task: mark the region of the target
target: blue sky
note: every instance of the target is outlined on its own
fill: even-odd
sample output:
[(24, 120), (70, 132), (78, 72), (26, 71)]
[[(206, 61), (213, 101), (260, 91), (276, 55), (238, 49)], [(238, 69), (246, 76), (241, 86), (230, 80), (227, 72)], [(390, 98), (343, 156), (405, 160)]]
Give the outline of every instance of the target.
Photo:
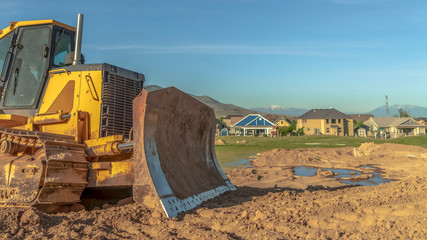
[(427, 1), (414, 0), (223, 0), (89, 1), (0, 1), (0, 20), (5, 28), (10, 21), (48, 19), (53, 19), (75, 26), (77, 12), (85, 14), (83, 41), (83, 50), (87, 63), (106, 62), (146, 74), (146, 85), (175, 86), (184, 91), (197, 95), (207, 95), (223, 103), (230, 103), (247, 108), (274, 105), (308, 108), (327, 108), (332, 107), (345, 112), (366, 112), (385, 104), (385, 95), (389, 95), (389, 104), (409, 104), (427, 107)]

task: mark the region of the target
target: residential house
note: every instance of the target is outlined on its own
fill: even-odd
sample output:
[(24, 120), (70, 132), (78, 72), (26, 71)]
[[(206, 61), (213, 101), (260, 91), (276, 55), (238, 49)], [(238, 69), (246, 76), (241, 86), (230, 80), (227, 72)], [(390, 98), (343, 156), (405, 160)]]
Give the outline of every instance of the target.
[(283, 116), (278, 118), (273, 122), (276, 126), (281, 127), (287, 127), (291, 125), (291, 121), (285, 117)]
[(236, 122), (240, 121), (244, 116), (242, 115), (228, 115), (224, 117), (223, 117), (222, 121), (223, 121), (225, 125), (229, 127), (233, 126)]
[(221, 130), (226, 126), (218, 119), (216, 119), (216, 135), (219, 135)]
[(261, 115), (259, 114), (249, 114), (234, 124), (231, 128), (231, 132), (232, 132), (236, 135), (250, 136), (254, 136), (265, 135), (269, 136), (271, 133), (274, 126), (274, 124), (270, 121)]
[(423, 125), (427, 125), (427, 118), (423, 117), (419, 117), (417, 118), (414, 119), (420, 124)]
[(355, 124), (354, 127), (354, 136), (361, 137), (365, 137), (365, 138), (369, 136), (370, 136), (369, 128), (370, 127), (364, 124), (362, 124), (362, 125), (358, 127)]
[(221, 129), (220, 133), (219, 131), (219, 136), (228, 136), (229, 134), (229, 132), (227, 128), (222, 128), (224, 129)]
[(279, 136), (279, 128), (284, 127), (289, 127), (292, 123), (292, 121), (290, 119), (285, 116), (280, 116), (282, 117), (278, 117), (275, 121), (272, 122), (276, 125), (273, 127), (272, 134), (272, 135), (277, 136)]
[(353, 119), (354, 127), (354, 136), (363, 137), (367, 137), (369, 133), (369, 126), (362, 124), (359, 126), (355, 125), (357, 124), (361, 122), (363, 122), (362, 123), (366, 121), (371, 117), (373, 117), (373, 115), (371, 114), (347, 114)]
[(426, 133), (426, 126), (420, 124), (414, 119), (410, 117), (372, 117), (363, 123), (370, 128), (370, 132), (372, 132), (377, 136), (386, 138), (390, 137), (395, 138), (406, 136), (410, 136), (425, 135)]
[(297, 124), (297, 129), (304, 128), (304, 134), (309, 135), (318, 135), (322, 134), (326, 135), (347, 136), (354, 136), (353, 123), (353, 119), (349, 116), (333, 108), (328, 109), (313, 109), (298, 117)]

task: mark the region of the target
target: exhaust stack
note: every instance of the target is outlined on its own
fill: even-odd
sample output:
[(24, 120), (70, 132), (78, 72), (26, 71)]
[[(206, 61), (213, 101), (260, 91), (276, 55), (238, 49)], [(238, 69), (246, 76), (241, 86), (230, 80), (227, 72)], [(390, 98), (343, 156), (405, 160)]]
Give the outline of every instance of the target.
[(82, 14), (78, 14), (77, 23), (76, 35), (75, 48), (74, 52), (73, 65), (81, 64), (81, 45), (82, 41), (83, 23), (83, 19), (84, 15)]

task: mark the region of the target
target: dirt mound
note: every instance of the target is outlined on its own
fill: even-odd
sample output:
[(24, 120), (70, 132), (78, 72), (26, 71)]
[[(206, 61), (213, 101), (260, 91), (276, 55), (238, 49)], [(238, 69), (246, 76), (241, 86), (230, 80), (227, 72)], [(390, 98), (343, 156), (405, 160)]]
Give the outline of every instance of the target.
[(358, 149), (357, 147), (356, 154), (357, 152), (356, 156), (360, 156), (369, 155), (374, 152), (377, 152), (380, 147), (380, 146), (375, 144), (371, 142), (366, 142), (368, 143), (363, 143)]
[[(427, 149), (397, 145), (383, 144), (364, 148), (376, 150), (367, 155), (354, 157), (354, 148), (324, 149), (299, 149), (291, 150), (277, 149), (263, 153), (253, 160), (253, 168), (234, 170), (228, 175), (239, 188), (235, 191), (229, 192), (205, 203), (201, 207), (175, 219), (167, 219), (162, 211), (147, 209), (137, 203), (121, 206), (111, 206), (106, 209), (54, 214), (46, 214), (31, 208), (1, 208), (0, 213), (0, 239), (167, 239), (363, 239), (427, 239), (427, 233), (427, 165)], [(385, 176), (393, 176), (396, 181), (376, 186), (350, 186), (333, 179), (326, 177), (327, 171), (312, 177), (301, 177), (294, 174), (293, 167), (299, 165), (312, 166), (317, 168), (334, 167), (355, 169), (364, 164), (374, 165), (383, 169)]]

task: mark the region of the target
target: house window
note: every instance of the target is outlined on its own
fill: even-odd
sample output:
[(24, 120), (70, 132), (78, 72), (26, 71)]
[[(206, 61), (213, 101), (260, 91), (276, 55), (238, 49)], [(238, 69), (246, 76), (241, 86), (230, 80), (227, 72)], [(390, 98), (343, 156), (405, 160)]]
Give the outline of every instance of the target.
[(335, 124), (336, 123), (336, 119), (331, 119), (331, 124)]
[(338, 123), (341, 124), (341, 119), (338, 119)]
[(326, 119), (326, 124), (329, 124), (329, 119)]
[(326, 128), (326, 132), (329, 133), (330, 132), (329, 128)]
[(311, 129), (309, 128), (307, 128), (307, 131), (311, 131)]
[(281, 124), (283, 124), (283, 121), (281, 121)]

